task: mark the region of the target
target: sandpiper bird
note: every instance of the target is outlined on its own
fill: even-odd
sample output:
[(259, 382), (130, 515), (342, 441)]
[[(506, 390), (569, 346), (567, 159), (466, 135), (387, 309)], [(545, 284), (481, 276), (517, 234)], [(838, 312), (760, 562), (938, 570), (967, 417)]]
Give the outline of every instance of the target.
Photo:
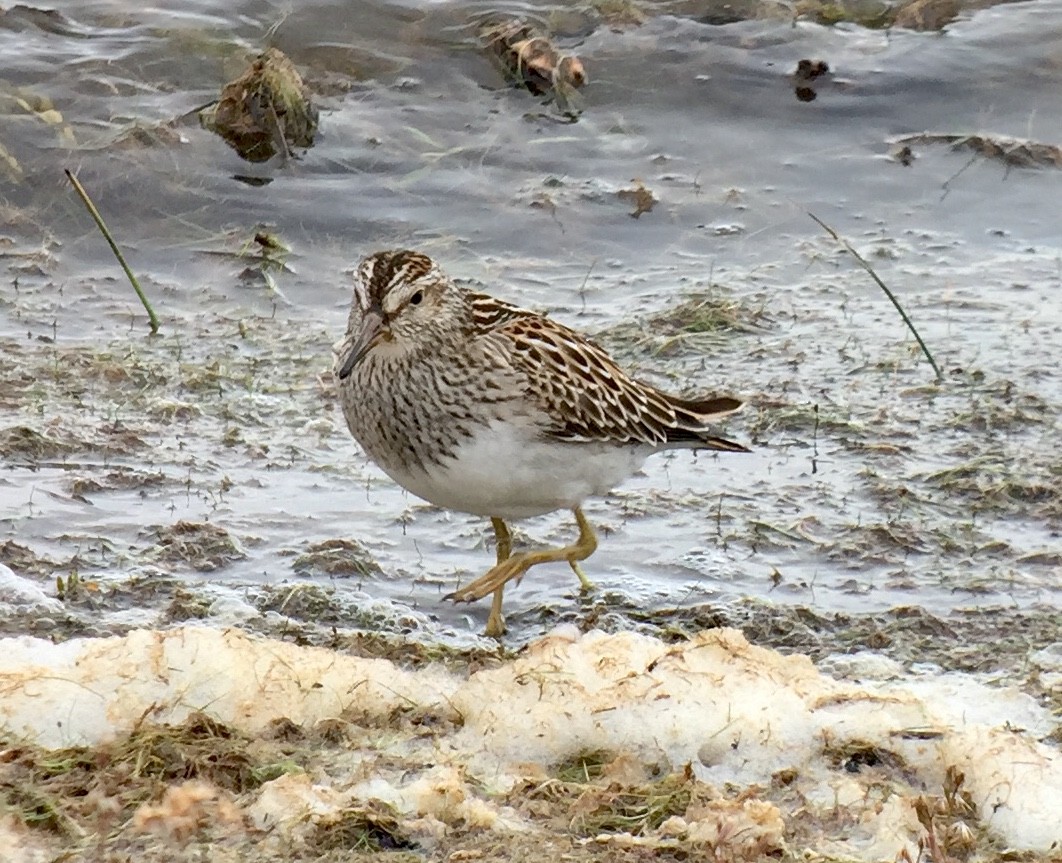
[[(580, 506), (588, 496), (604, 494), (635, 472), (651, 453), (677, 448), (748, 452), (744, 446), (713, 435), (709, 423), (742, 407), (739, 400), (726, 396), (701, 399), (681, 399), (630, 378), (602, 349), (582, 335), (542, 315), (456, 285), (430, 257), (414, 251), (394, 250), (373, 253), (361, 262), (354, 279), (353, 300), (345, 337), (334, 346), (334, 374), (347, 427), (370, 458), (401, 487), (438, 506), (490, 518), (496, 537), (497, 564), (484, 575), (446, 597), (469, 602), (494, 594), (485, 634), (497, 637), (503, 633), (502, 600), (504, 585), (540, 563), (568, 561), (585, 590), (592, 586), (578, 564), (596, 550), (597, 539)], [(511, 537), (505, 521), (543, 514), (562, 508), (572, 509), (579, 528), (578, 541), (565, 547), (511, 554)]]

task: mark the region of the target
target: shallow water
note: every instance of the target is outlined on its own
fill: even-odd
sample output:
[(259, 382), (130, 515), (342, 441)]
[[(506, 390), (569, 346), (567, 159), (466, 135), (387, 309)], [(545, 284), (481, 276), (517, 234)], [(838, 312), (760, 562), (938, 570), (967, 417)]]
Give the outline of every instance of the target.
[[(292, 610), (263, 600), (273, 585), (309, 579), (340, 597), (334, 624), (469, 634), (481, 628), (487, 607), (452, 608), (440, 598), (493, 561), (482, 521), (426, 507), (389, 483), (348, 438), (330, 392), (330, 345), (345, 325), (350, 268), (363, 253), (400, 244), (430, 251), (450, 273), (591, 332), (646, 379), (684, 391), (736, 391), (751, 403), (725, 432), (754, 446), (751, 456), (661, 455), (613, 495), (586, 508), (605, 536), (588, 568), (608, 606), (617, 595), (637, 608), (727, 602), (747, 595), (845, 613), (919, 604), (936, 611), (1003, 604), (1056, 610), (1062, 598), (1058, 435), (1061, 329), (1060, 171), (1011, 168), (967, 151), (916, 143), (909, 168), (888, 157), (893, 137), (927, 131), (1062, 141), (1062, 2), (1039, 0), (971, 12), (941, 33), (888, 32), (774, 19), (708, 26), (685, 6), (660, 6), (641, 26), (618, 30), (544, 4), (347, 4), (183, 3), (180, 11), (107, 2), (54, 4), (63, 20), (0, 23), (4, 73), (0, 143), (18, 167), (0, 165), (0, 253), (9, 275), (0, 291), (3, 427), (27, 427), (57, 446), (49, 451), (7, 434), (0, 485), (1, 536), (48, 559), (20, 569), (47, 582), (74, 569), (100, 586), (178, 577), (215, 602), (202, 613), (226, 619)], [(268, 43), (285, 50), (322, 96), (318, 144), (290, 164), (247, 165), (191, 116)], [(470, 21), (495, 8), (533, 12), (584, 60), (590, 77), (579, 122), (569, 123), (526, 92), (506, 88), (478, 48)], [(533, 571), (505, 600), (517, 636), (540, 632), (543, 618), (578, 608), (566, 566)], [(77, 171), (154, 299), (164, 329), (151, 339), (135, 298), (61, 171)], [(312, 543), (349, 536), (364, 544), (382, 572), (356, 578), (296, 575), (292, 564)], [(228, 532), (239, 547), (204, 570), (162, 548), (158, 531), (181, 521), (208, 522)], [(848, 239), (901, 299), (945, 372), (940, 386), (882, 291), (807, 214), (811, 211)], [(690, 335), (654, 318), (697, 294), (731, 309), (740, 326)], [(97, 605), (99, 627), (157, 620), (173, 590)], [(796, 100), (788, 76), (802, 57), (827, 59), (834, 75), (811, 103)], [(250, 239), (264, 225), (293, 250), (266, 280)], [(527, 541), (562, 542), (574, 531), (566, 514), (522, 523)], [(616, 194), (635, 177), (660, 200), (636, 220)], [(172, 122), (150, 146), (128, 139), (129, 127)], [(12, 96), (50, 98), (62, 122), (27, 109)]]

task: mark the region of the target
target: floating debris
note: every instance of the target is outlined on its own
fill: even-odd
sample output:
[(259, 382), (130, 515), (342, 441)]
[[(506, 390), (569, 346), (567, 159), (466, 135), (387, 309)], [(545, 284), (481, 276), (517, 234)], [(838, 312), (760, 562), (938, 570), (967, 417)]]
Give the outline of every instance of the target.
[(956, 19), (961, 9), (960, 0), (913, 0), (899, 8), (896, 12), (892, 22), (892, 27), (921, 31), (939, 31)]
[(652, 191), (644, 185), (643, 181), (635, 178), (631, 181), (636, 185), (632, 188), (618, 190), (616, 194), (619, 199), (633, 203), (635, 209), (628, 214), (637, 220), (643, 213), (651, 212), (658, 200)]
[(896, 144), (891, 147), (889, 153), (890, 157), (897, 161), (905, 167), (909, 167), (913, 162), (916, 157), (911, 147), (906, 144)]
[(517, 85), (525, 87), (535, 95), (552, 97), (562, 111), (571, 112), (575, 91), (587, 83), (587, 76), (581, 60), (573, 55), (561, 53), (546, 36), (542, 35), (534, 26), (520, 19), (486, 22), (480, 27), (479, 34), (490, 54), (507, 78)]
[(200, 123), (203, 127), (220, 135), (243, 158), (251, 162), (264, 162), (279, 153), (290, 158), (292, 146), (307, 148), (313, 145), (318, 119), (318, 111), (312, 103), (308, 89), (289, 58), (276, 48), (269, 48), (256, 59), (244, 75), (224, 87), (219, 101), (199, 112)]
[(15, 4), (6, 10), (0, 9), (0, 27), (17, 32), (23, 32), (27, 30), (34, 29), (60, 36), (84, 36), (84, 32), (58, 11), (33, 7), (23, 4)]
[(925, 132), (898, 138), (890, 143), (897, 145), (930, 144), (949, 144), (953, 150), (970, 150), (983, 157), (1000, 161), (1009, 167), (1030, 168), (1062, 168), (1062, 146), (1000, 136), (954, 134)]
[(627, 27), (636, 27), (641, 25), (648, 19), (648, 14), (636, 0), (593, 0), (591, 7), (606, 25), (613, 29), (621, 30)]
[(800, 59), (792, 77), (796, 96), (799, 101), (806, 102), (814, 101), (818, 95), (817, 90), (812, 83), (828, 75), (830, 71), (829, 64), (822, 60)]

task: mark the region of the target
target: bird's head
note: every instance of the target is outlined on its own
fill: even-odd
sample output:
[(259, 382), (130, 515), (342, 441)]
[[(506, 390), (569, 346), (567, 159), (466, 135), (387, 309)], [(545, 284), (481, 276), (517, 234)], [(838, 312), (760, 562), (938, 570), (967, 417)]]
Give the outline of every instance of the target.
[(415, 350), (430, 349), (441, 333), (456, 331), (452, 317), (461, 316), (463, 308), (460, 291), (431, 258), (421, 253), (407, 250), (388, 250), (374, 253), (363, 259), (354, 275), (353, 300), (345, 337), (336, 347), (335, 373), (340, 380), (347, 378), (358, 365), (372, 354), (395, 357)]

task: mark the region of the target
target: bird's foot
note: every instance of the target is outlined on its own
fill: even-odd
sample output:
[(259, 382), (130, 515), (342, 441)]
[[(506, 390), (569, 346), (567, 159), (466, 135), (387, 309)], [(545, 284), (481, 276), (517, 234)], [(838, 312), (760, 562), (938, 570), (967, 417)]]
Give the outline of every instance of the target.
[(507, 631), (507, 628), (503, 618), (496, 619), (489, 616), (484, 632), (485, 637), (494, 639), (500, 641)]
[(569, 560), (569, 564), (576, 575), (579, 579), (580, 583), (580, 594), (586, 594), (596, 590), (596, 585), (588, 577), (577, 560)]
[(579, 578), (582, 592), (590, 591), (594, 586), (579, 566), (579, 562), (587, 558), (597, 547), (596, 537), (580, 508), (576, 507), (573, 511), (580, 529), (579, 539), (573, 544), (565, 547), (520, 553), (510, 556), (511, 540), (508, 530), (501, 519), (492, 519), (498, 543), (498, 563), (484, 575), (465, 586), (445, 596), (444, 599), (456, 602), (473, 602), (493, 593), (494, 597), (485, 633), (489, 637), (500, 637), (506, 630), (504, 619), (501, 612), (504, 587), (509, 581), (519, 581), (530, 568), (542, 563), (567, 561)]
[(465, 586), (445, 596), (444, 599), (456, 602), (472, 602), (480, 599), (503, 588), (507, 582), (522, 577), (530, 567), (538, 563), (553, 559), (551, 551), (520, 553), (512, 556), (495, 566), (484, 575)]

